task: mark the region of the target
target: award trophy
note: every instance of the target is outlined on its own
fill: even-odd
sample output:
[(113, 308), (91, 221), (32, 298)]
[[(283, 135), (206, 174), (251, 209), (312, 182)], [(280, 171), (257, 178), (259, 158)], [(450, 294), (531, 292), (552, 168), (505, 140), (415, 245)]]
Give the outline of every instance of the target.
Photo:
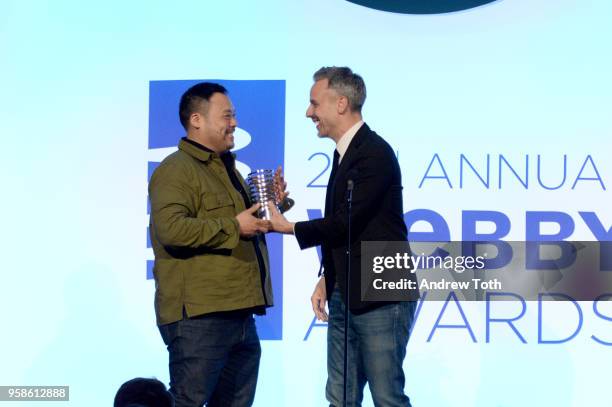
[(246, 181), (248, 186), (252, 202), (255, 203), (260, 203), (261, 205), (256, 214), (258, 218), (263, 219), (270, 220), (272, 215), (268, 206), (269, 203), (275, 204), (281, 213), (282, 213), (289, 209), (294, 205), (294, 201), (286, 197), (283, 202), (278, 203), (278, 197), (275, 190), (274, 171), (269, 169), (258, 169), (248, 174)]

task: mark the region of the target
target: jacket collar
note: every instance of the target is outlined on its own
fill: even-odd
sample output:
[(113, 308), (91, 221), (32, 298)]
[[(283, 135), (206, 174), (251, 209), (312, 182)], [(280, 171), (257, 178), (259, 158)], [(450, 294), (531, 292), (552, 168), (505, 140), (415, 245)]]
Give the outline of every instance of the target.
[(183, 137), (179, 142), (178, 148), (186, 153), (199, 160), (203, 162), (206, 162), (214, 158), (219, 157), (229, 159), (233, 161), (235, 158), (235, 154), (229, 152), (221, 154), (221, 156), (203, 145), (187, 138)]

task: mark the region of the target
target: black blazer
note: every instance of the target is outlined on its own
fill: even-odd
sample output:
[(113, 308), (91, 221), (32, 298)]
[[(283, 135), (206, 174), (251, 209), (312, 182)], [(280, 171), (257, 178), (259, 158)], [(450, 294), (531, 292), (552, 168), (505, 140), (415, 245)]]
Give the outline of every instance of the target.
[[(364, 123), (354, 137), (337, 169), (333, 169), (328, 183), (324, 218), (295, 223), (295, 235), (301, 249), (321, 245), (323, 267), (324, 267), (328, 300), (337, 281), (343, 299), (346, 292), (347, 248), (347, 180), (352, 179), (354, 183), (352, 206), (351, 245), (351, 267), (350, 310), (359, 313), (387, 303), (361, 301), (361, 241), (407, 241), (407, 230), (403, 217), (401, 173), (396, 156), (390, 145)], [(408, 300), (417, 300), (418, 294)]]

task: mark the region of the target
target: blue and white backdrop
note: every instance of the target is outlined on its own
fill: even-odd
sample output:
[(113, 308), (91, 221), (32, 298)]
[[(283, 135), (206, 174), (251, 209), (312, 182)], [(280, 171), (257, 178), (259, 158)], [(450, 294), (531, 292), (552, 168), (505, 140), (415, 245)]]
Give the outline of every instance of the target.
[[(0, 385), (70, 385), (70, 402), (49, 405), (109, 406), (119, 384), (135, 376), (155, 376), (167, 383), (167, 354), (155, 325), (148, 226), (147, 181), (156, 164), (174, 149), (181, 132), (176, 111), (179, 96), (192, 82), (214, 79), (226, 85), (238, 111), (237, 151), (240, 171), (283, 164), (295, 206), (288, 217), (301, 221), (321, 213), (334, 143), (317, 137), (313, 124), (305, 118), (312, 73), (322, 65), (348, 65), (364, 77), (369, 91), (364, 110), (365, 121), (396, 148), (403, 172), (405, 213), (413, 238), (424, 232), (441, 240), (480, 237), (514, 240), (552, 236), (575, 240), (611, 240), (612, 62), (612, 4), (608, 0), (382, 1), (309, 0), (140, 2), (4, 1), (0, 3), (0, 130), (4, 147), (0, 174), (2, 227)], [(612, 306), (608, 303), (528, 303), (524, 314), (518, 302), (492, 304), (488, 322), (484, 303), (421, 303), (406, 359), (407, 391), (416, 406), (591, 406), (609, 403), (609, 367), (612, 363)], [(326, 327), (314, 323), (309, 298), (317, 277), (318, 251), (300, 251), (293, 237), (270, 236), (277, 306), (258, 324), (263, 350), (256, 406), (324, 406)], [(506, 318), (514, 324), (490, 322)]]

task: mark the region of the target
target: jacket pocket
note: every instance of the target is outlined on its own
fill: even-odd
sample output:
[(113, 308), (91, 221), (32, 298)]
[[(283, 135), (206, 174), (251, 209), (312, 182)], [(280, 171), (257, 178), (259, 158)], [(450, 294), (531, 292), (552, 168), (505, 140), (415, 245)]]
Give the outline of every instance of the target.
[(216, 192), (218, 193), (206, 192), (203, 197), (203, 202), (204, 208), (208, 211), (228, 206), (233, 206), (233, 201), (230, 196), (227, 192)]

